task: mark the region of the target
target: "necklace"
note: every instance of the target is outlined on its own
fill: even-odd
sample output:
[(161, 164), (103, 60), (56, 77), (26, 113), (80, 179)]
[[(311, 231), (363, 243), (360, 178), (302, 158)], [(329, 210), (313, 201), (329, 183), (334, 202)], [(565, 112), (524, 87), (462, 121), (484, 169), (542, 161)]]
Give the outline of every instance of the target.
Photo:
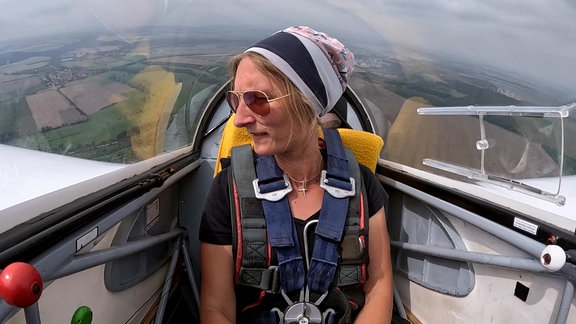
[(283, 172), (295, 183), (297, 183), (301, 186), (297, 189), (297, 191), (302, 193), (304, 197), (305, 198), (306, 198), (307, 186), (308, 183), (313, 180), (317, 178), (321, 174), (322, 168), (322, 158), (318, 167), (318, 169), (317, 174), (314, 176), (308, 179), (309, 178), (304, 178), (303, 180), (299, 180), (292, 177), (286, 172)]
[(310, 179), (304, 178), (304, 180), (300, 180), (292, 178), (291, 176), (286, 173), (291, 180), (300, 184), (300, 187), (296, 190), (303, 193), (304, 198), (306, 198), (307, 184), (309, 182), (315, 179), (316, 178), (320, 175), (320, 172)]

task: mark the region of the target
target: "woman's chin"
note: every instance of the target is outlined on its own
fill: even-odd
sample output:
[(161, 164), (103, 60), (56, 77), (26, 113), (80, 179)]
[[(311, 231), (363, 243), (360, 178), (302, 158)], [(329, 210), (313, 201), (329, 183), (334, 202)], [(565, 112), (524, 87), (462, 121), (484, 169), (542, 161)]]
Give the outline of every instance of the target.
[(253, 148), (256, 154), (260, 155), (261, 156), (265, 156), (272, 155), (276, 153), (272, 148), (271, 146), (267, 145), (259, 144), (255, 142)]

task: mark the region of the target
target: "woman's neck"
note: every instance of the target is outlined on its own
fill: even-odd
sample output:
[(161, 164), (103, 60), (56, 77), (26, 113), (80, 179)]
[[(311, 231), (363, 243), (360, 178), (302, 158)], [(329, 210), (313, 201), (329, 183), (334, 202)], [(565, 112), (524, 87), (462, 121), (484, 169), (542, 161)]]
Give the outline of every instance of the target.
[(323, 161), (322, 156), (319, 150), (317, 138), (306, 142), (306, 145), (299, 145), (293, 150), (275, 155), (276, 164), (291, 178), (296, 181), (303, 181), (310, 180), (318, 176), (323, 167)]

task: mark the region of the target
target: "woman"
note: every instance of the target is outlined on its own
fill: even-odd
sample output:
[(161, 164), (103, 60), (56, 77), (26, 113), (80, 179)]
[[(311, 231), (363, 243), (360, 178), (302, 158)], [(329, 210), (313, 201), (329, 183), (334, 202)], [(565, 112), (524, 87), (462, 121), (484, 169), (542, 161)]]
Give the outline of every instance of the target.
[[(227, 99), (235, 115), (233, 124), (237, 127), (244, 127), (253, 138), (253, 151), (259, 156), (272, 156), (277, 166), (286, 174), (294, 189), (286, 195), (300, 243), (302, 247), (304, 226), (311, 220), (318, 219), (325, 191), (320, 185), (320, 171), (326, 169), (326, 153), (318, 139), (318, 118), (330, 111), (345, 90), (354, 62), (353, 54), (336, 39), (307, 27), (300, 26), (286, 29), (266, 38), (230, 61), (233, 91), (229, 91)], [(201, 307), (200, 314), (202, 323), (229, 323), (254, 321), (254, 315), (270, 311), (267, 299), (287, 299), (280, 294), (266, 294), (253, 305), (255, 291), (236, 286), (236, 257), (233, 253), (233, 229), (231, 224), (228, 168), (224, 168), (214, 179), (204, 210), (200, 232), (201, 248)], [(368, 200), (369, 222), (368, 245), (369, 263), (367, 267), (368, 277), (361, 287), (365, 297), (363, 307), (354, 310), (355, 323), (390, 323), (392, 310), (392, 273), (388, 238), (383, 207), (388, 197), (376, 178), (368, 168), (361, 166), (363, 181), (366, 185)]]

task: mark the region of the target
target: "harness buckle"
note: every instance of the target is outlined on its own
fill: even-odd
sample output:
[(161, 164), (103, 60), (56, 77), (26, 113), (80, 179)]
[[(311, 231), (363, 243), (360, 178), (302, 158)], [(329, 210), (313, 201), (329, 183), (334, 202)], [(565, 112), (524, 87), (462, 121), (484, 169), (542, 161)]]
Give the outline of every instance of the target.
[(256, 198), (274, 202), (280, 200), (285, 197), (288, 193), (292, 191), (292, 187), (288, 177), (285, 173), (283, 176), (284, 188), (279, 188), (281, 189), (274, 190), (267, 192), (262, 192), (260, 186), (260, 182), (258, 178), (254, 179), (252, 183), (253, 183), (254, 191)]
[(263, 274), (262, 282), (266, 282), (266, 287), (268, 287), (264, 290), (268, 293), (273, 293), (275, 294), (279, 292), (281, 288), (279, 271), (278, 270), (278, 266), (270, 266), (267, 271), (264, 271), (267, 275), (265, 279)]
[(322, 169), (320, 177), (320, 186), (332, 196), (335, 198), (340, 198), (351, 197), (355, 196), (355, 181), (353, 177), (349, 177), (349, 182), (344, 181), (331, 177), (327, 177), (327, 171)]
[(305, 302), (300, 302), (290, 306), (285, 310), (284, 315), (284, 323), (289, 324), (319, 324), (323, 323), (323, 317), (321, 311), (313, 304)]

